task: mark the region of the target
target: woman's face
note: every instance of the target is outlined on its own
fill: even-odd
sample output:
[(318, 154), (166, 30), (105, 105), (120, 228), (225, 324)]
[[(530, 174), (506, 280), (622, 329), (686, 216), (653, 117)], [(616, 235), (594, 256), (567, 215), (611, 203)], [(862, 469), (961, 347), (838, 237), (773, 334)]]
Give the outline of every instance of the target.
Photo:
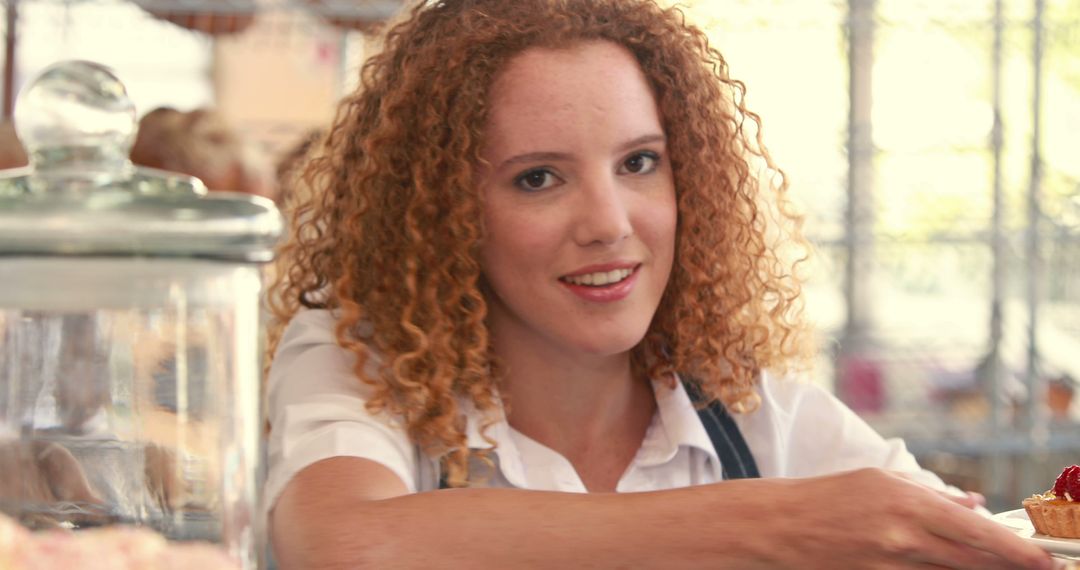
[(668, 281), (673, 259), (677, 216), (674, 184), (656, 101), (634, 56), (618, 45), (600, 41), (580, 44), (567, 49), (530, 49), (510, 60), (493, 85), (484, 159), (489, 163), (479, 186), (484, 194), (487, 237), (482, 247), (483, 271), (492, 291), (489, 322), (497, 351), (511, 343), (552, 354), (592, 357), (622, 354), (634, 347), (645, 335)]

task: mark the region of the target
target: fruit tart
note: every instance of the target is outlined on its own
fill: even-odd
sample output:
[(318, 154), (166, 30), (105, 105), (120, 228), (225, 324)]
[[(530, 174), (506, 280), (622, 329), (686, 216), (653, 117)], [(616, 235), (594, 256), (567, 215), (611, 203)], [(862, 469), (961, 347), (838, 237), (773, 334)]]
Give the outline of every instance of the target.
[(1063, 470), (1055, 482), (1053, 488), (1042, 494), (1037, 494), (1024, 500), (1022, 504), (1036, 531), (1041, 534), (1061, 538), (1080, 538), (1080, 466), (1073, 465)]

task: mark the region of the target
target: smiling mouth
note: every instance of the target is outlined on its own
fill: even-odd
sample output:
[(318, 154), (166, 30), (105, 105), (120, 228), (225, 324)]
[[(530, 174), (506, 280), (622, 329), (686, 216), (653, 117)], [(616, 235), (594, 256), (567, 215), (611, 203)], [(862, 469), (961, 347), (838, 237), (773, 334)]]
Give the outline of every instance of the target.
[(612, 285), (623, 281), (630, 277), (637, 269), (637, 267), (632, 268), (625, 268), (602, 272), (595, 272), (571, 276), (565, 276), (560, 278), (561, 281), (572, 285), (592, 287), (603, 287)]

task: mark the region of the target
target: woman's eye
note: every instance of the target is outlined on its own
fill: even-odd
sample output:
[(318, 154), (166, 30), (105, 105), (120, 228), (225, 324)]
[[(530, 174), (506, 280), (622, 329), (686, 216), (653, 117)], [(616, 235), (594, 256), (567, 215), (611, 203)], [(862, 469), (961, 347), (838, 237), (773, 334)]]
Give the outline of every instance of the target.
[(526, 172), (517, 177), (514, 184), (525, 191), (536, 191), (545, 189), (553, 186), (557, 184), (559, 180), (553, 173), (546, 169), (538, 168)]
[(659, 157), (656, 153), (648, 152), (639, 152), (626, 159), (622, 164), (619, 170), (619, 174), (645, 174), (654, 171), (658, 165)]

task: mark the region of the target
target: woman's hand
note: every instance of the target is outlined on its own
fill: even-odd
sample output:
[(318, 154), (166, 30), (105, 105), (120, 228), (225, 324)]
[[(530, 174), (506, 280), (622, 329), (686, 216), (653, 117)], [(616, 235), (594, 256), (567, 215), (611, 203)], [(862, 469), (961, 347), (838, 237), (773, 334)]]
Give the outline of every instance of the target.
[(769, 515), (775, 518), (776, 539), (771, 556), (781, 566), (809, 568), (1053, 568), (1049, 554), (1017, 537), (1014, 533), (973, 510), (981, 497), (976, 495), (958, 496), (928, 488), (899, 475), (876, 469), (865, 469), (831, 476), (786, 481), (781, 495), (783, 503)]

